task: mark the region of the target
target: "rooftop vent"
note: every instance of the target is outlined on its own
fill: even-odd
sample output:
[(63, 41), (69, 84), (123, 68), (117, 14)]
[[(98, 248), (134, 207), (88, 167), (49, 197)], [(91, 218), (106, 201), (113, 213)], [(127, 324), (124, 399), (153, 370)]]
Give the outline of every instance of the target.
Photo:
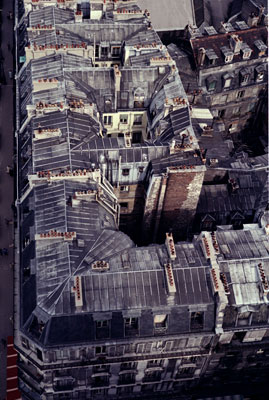
[(245, 21), (237, 21), (236, 20), (235, 25), (238, 30), (245, 30), (249, 29), (249, 27), (246, 23)]
[(82, 307), (83, 303), (82, 294), (82, 288), (81, 277), (79, 276), (75, 276), (74, 281), (74, 285), (71, 290), (72, 290), (73, 293), (75, 293), (75, 303), (76, 307)]
[(105, 261), (98, 260), (98, 261), (93, 262), (91, 265), (92, 270), (97, 271), (105, 271), (109, 270), (109, 263)]
[(172, 233), (166, 233), (166, 240), (165, 242), (167, 250), (171, 260), (175, 260), (176, 258), (176, 253), (174, 241)]
[(169, 294), (171, 294), (176, 293), (176, 289), (174, 277), (172, 268), (172, 264), (170, 263), (166, 264), (164, 264), (166, 280), (167, 284), (167, 286)]
[(266, 54), (267, 47), (263, 41), (259, 39), (259, 40), (254, 41), (254, 44), (256, 48), (257, 48), (259, 53), (258, 52), (259, 57), (260, 57)]
[(215, 35), (217, 34), (217, 32), (213, 26), (207, 26), (209, 27), (204, 27), (204, 30), (205, 34), (210, 35), (208, 36)]

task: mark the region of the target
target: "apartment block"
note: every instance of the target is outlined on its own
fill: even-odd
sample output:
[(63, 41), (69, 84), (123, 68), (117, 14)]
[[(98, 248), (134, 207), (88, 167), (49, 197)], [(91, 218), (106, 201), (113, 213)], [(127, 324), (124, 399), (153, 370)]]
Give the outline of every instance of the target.
[[(225, 156), (214, 159), (214, 149), (205, 150), (199, 143), (201, 138), (208, 139), (217, 131), (209, 107), (190, 105), (175, 62), (151, 25), (149, 12), (138, 7), (135, 1), (91, 1), (87, 9), (85, 3), (72, 0), (30, 0), (16, 6), (16, 35), (18, 54), (16, 80), (16, 136), (18, 152), (18, 229), (16, 233), (17, 258), (15, 268), (15, 300), (14, 343), (18, 352), (19, 386), (23, 399), (143, 399), (185, 397), (211, 379), (217, 382), (234, 366), (234, 382), (240, 382), (240, 367), (247, 369), (250, 361), (258, 385), (266, 376), (259, 373), (259, 357), (263, 353), (263, 365), (267, 372), (268, 330), (268, 252), (268, 212), (265, 205), (264, 173), (248, 172), (240, 187), (255, 175), (258, 196), (254, 202), (255, 219), (243, 222), (240, 231), (216, 219), (213, 233), (204, 226), (187, 242), (204, 195), (203, 184), (206, 176), (216, 176), (225, 166)], [(241, 163), (233, 158), (231, 168), (238, 169)], [(226, 156), (230, 142), (222, 144)], [(230, 171), (229, 179), (237, 179), (236, 174)], [(231, 180), (229, 190), (236, 190), (235, 185)], [(266, 28), (260, 25), (259, 30), (264, 34)]]

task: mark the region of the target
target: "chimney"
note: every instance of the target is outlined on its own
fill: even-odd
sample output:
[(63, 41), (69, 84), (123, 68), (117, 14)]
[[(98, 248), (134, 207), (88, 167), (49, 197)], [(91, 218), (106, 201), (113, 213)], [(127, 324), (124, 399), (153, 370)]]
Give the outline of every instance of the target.
[(117, 95), (120, 91), (121, 75), (121, 73), (119, 69), (118, 65), (114, 65), (114, 71), (115, 87), (115, 109), (117, 109)]
[(120, 90), (121, 74), (120, 70), (119, 69), (118, 65), (114, 65), (114, 73), (115, 85), (115, 89), (118, 93)]
[(205, 59), (206, 52), (204, 48), (199, 48), (198, 52), (198, 56), (197, 60), (198, 66), (203, 66)]
[(234, 34), (233, 33), (230, 37), (230, 46), (235, 55), (240, 53), (240, 52), (243, 41), (238, 35)]
[(107, 5), (106, 3), (106, 0), (103, 0), (103, 11), (105, 14)]
[(255, 15), (253, 12), (249, 15), (247, 22), (248, 26), (251, 27), (257, 26), (257, 25), (259, 21), (259, 17), (256, 13)]
[(264, 15), (265, 8), (263, 4), (260, 5), (260, 6), (258, 18), (258, 23), (261, 23)]

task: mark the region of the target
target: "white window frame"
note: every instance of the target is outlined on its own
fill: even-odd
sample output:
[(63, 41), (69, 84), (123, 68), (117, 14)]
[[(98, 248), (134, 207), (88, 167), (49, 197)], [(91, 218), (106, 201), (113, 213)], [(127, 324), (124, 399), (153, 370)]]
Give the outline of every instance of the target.
[(111, 126), (113, 125), (113, 116), (111, 115), (105, 115), (103, 118), (104, 125)]

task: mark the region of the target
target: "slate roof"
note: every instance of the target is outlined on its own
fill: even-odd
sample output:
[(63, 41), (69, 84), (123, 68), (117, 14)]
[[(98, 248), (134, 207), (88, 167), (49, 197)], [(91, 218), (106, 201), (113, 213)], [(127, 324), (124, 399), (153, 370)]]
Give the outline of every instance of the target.
[(229, 171), (229, 178), (233, 179), (238, 183), (239, 187), (233, 194), (227, 184), (205, 185), (202, 187), (197, 209), (197, 214), (214, 213), (230, 213), (234, 211), (250, 212), (255, 209), (256, 204), (259, 200), (262, 194), (264, 186), (264, 182), (266, 182), (266, 172), (237, 172)]
[[(229, 39), (230, 37), (230, 33), (218, 33), (218, 34), (191, 39), (190, 40), (191, 45), (193, 50), (194, 58), (197, 66), (197, 61), (198, 51), (202, 46), (205, 50), (209, 49), (213, 49), (218, 58), (216, 60), (214, 67), (221, 65), (225, 65), (224, 57), (221, 51), (221, 47), (225, 46), (230, 49)], [(254, 59), (259, 57), (258, 54), (259, 52), (257, 48), (254, 44), (255, 41), (261, 39), (266, 44), (267, 32), (267, 27), (263, 26), (257, 26), (259, 27), (254, 27), (243, 30), (238, 30), (232, 33), (239, 35), (242, 38), (243, 42), (248, 44), (248, 45), (252, 50), (249, 60)], [(238, 54), (233, 56), (233, 63), (242, 61), (242, 55)], [(208, 65), (207, 68), (213, 67)], [(206, 66), (201, 67), (205, 68)]]
[(136, 0), (141, 9), (147, 9), (151, 14), (152, 27), (158, 31), (183, 30), (188, 23), (192, 25), (196, 24), (195, 20), (195, 16), (190, 2), (185, 0), (181, 0), (181, 7), (178, 7), (178, 3), (177, 0), (160, 0), (157, 2), (154, 0)]
[(243, 305), (256, 305), (264, 303), (264, 298), (261, 296), (259, 288), (260, 280), (257, 267), (261, 261), (267, 280), (269, 276), (269, 249), (268, 238), (262, 229), (247, 229), (235, 231), (217, 231), (216, 235), (220, 250), (225, 259), (219, 261), (220, 271), (224, 271), (231, 291), (228, 302), (232, 305), (242, 306)]

